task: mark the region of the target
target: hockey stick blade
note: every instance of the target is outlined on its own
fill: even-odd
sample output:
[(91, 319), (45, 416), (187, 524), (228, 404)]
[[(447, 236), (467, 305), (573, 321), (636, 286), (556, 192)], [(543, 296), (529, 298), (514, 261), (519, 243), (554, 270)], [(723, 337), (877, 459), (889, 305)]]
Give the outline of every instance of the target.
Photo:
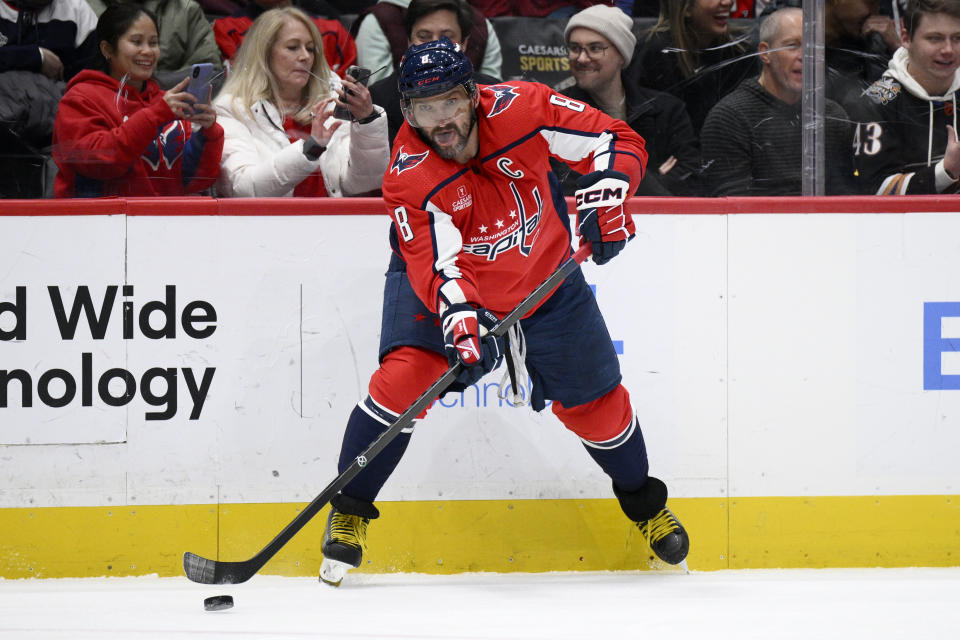
[[(240, 561), (225, 561), (208, 559), (190, 552), (185, 552), (183, 558), (183, 572), (191, 581), (203, 584), (237, 584), (245, 582), (255, 575), (272, 557), (322, 509), (378, 454), (425, 409), (429, 407), (456, 379), (463, 366), (458, 363), (452, 366), (410, 405), (389, 428), (385, 431), (311, 502), (272, 540), (260, 551), (248, 560)], [(591, 255), (590, 243), (583, 243), (579, 249), (523, 300), (490, 331), (500, 337), (535, 307), (586, 259)]]

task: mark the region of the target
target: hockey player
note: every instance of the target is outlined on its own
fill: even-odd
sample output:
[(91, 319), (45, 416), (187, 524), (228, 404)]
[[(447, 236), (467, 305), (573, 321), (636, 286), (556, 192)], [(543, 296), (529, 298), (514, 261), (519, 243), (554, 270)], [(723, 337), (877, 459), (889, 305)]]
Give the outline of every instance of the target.
[(855, 163), (864, 192), (882, 195), (956, 193), (960, 176), (960, 142), (957, 138), (957, 94), (960, 86), (960, 0), (911, 0), (906, 13), (902, 37), (903, 46), (896, 51), (884, 75), (866, 90), (858, 101), (847, 106), (851, 116), (858, 122), (855, 143)]
[[(472, 79), (472, 65), (456, 43), (443, 38), (409, 48), (400, 65), (399, 86), (406, 120), (397, 137), (383, 187), (384, 199), (393, 221), (391, 232), (392, 258), (386, 282), (379, 368), (371, 377), (368, 396), (351, 412), (338, 461), (342, 473), (420, 394), (458, 359), (465, 367), (457, 383), (462, 390), (501, 363), (505, 344), (487, 331), (572, 254), (567, 209), (547, 160), (552, 155), (583, 174), (577, 194), (579, 232), (592, 244), (594, 262), (602, 265), (617, 255), (635, 229), (622, 204), (642, 178), (647, 157), (642, 139), (622, 122), (536, 83), (516, 82), (477, 86)], [(643, 435), (621, 380), (618, 358), (595, 299), (579, 268), (519, 324), (526, 344), (525, 365), (532, 381), (531, 405), (539, 412), (550, 398), (555, 416), (581, 439), (587, 451), (613, 481), (613, 491), (627, 517), (634, 520), (658, 557), (670, 564), (681, 563), (690, 547), (685, 530), (666, 506), (667, 486), (649, 474)], [(351, 567), (360, 566), (368, 522), (379, 515), (373, 500), (398, 463), (411, 437), (403, 431), (333, 499), (324, 540), (320, 579), (336, 586)]]

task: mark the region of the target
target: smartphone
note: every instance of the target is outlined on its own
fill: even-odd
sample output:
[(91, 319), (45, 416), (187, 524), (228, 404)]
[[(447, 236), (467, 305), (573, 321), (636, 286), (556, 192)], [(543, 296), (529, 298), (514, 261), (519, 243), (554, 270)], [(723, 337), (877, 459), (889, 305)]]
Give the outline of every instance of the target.
[(204, 104), (209, 101), (210, 93), (210, 84), (213, 71), (213, 67), (212, 63), (199, 63), (192, 65), (190, 73), (190, 79), (186, 91), (194, 96), (199, 104)]
[[(347, 70), (346, 74), (352, 77), (359, 83), (365, 86), (367, 85), (371, 72), (368, 68), (352, 65)], [(334, 110), (333, 115), (336, 118), (351, 121), (355, 119), (353, 115), (347, 108), (337, 105)], [(353, 93), (348, 90), (344, 90), (348, 93)]]

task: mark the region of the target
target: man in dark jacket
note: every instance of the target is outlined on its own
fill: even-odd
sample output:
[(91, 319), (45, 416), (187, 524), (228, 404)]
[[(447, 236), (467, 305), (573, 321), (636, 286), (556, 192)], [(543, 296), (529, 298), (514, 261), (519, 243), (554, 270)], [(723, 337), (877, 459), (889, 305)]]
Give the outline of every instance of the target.
[(825, 22), (824, 27), (826, 75), (826, 96), (840, 103), (844, 107), (882, 74), (891, 55), (899, 47), (899, 39), (894, 22), (891, 17), (880, 14), (880, 0), (827, 0), (825, 6)]
[(80, 71), (91, 66), (97, 53), (96, 29), (97, 17), (84, 0), (8, 0), (0, 3), (0, 197), (36, 197), (45, 190), (42, 166), (47, 159), (57, 105), (65, 89), (65, 80), (69, 80)]
[[(699, 195), (699, 151), (696, 137), (684, 104), (677, 98), (668, 94), (639, 86), (626, 80), (623, 71), (631, 60), (636, 42), (630, 18), (619, 9), (596, 4), (572, 16), (565, 28), (565, 38), (570, 59), (571, 73), (576, 84), (568, 88), (558, 87), (566, 96), (599, 109), (612, 117), (622, 120), (643, 137), (649, 157), (648, 164), (649, 170), (640, 184), (636, 195)], [(573, 193), (577, 175), (564, 165), (555, 167), (567, 193)]]
[[(800, 195), (802, 190), (801, 152), (802, 134), (800, 107), (803, 86), (802, 33), (802, 9), (785, 7), (770, 15), (761, 26), (758, 50), (763, 69), (759, 77), (748, 79), (714, 106), (708, 115), (701, 133), (705, 185), (710, 196), (741, 195)], [(853, 130), (843, 109), (831, 100), (826, 100), (825, 121), (827, 150), (826, 192), (833, 194), (852, 193), (852, 154)]]
[(84, 0), (13, 0), (9, 2), (0, 2), (0, 72), (12, 70), (24, 70), (39, 73), (53, 80), (69, 80), (81, 70), (92, 65), (97, 52), (95, 32), (97, 20), (96, 15)]

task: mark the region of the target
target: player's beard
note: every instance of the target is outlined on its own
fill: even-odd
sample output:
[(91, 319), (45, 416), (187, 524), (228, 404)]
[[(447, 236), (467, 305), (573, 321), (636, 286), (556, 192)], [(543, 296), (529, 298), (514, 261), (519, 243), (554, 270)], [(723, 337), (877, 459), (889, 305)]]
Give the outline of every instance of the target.
[[(475, 110), (471, 109), (470, 114), (470, 119), (464, 130), (458, 127), (456, 123), (452, 122), (441, 127), (436, 128), (427, 135), (422, 135), (431, 147), (442, 157), (446, 159), (455, 159), (461, 154), (468, 144), (473, 127), (477, 123), (477, 119)], [(451, 131), (455, 132), (457, 137), (455, 144), (440, 147), (434, 139), (437, 134), (446, 131)]]

